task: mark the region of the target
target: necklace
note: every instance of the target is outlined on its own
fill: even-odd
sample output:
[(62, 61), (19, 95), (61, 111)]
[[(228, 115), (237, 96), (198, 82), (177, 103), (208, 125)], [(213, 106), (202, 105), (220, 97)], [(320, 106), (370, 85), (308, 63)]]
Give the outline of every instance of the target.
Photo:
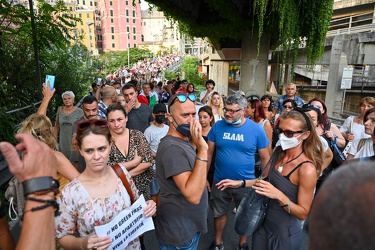
[(278, 171), (280, 174), (283, 170), (283, 166), (295, 160), (302, 155), (303, 151), (301, 151), (301, 153), (297, 156), (290, 160), (285, 163), (282, 164), (278, 166)]

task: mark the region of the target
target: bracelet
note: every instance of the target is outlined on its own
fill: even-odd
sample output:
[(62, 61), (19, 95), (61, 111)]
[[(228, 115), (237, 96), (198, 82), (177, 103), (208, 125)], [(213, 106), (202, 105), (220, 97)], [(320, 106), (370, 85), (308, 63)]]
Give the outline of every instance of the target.
[(288, 203), (284, 205), (279, 205), (283, 208), (288, 207), (288, 212), (290, 215), (290, 209), (291, 201), (288, 202)]
[(208, 163), (208, 160), (207, 159), (203, 159), (198, 157), (196, 157), (196, 159), (204, 162)]
[(245, 179), (243, 179), (241, 185), (241, 187), (245, 187), (246, 186), (246, 182)]
[(36, 211), (41, 210), (50, 206), (53, 206), (55, 210), (54, 212), (54, 216), (56, 217), (60, 215), (59, 206), (60, 206), (59, 203), (57, 203), (56, 199), (50, 200), (45, 200), (29, 197), (25, 197), (25, 200), (36, 201), (34, 202), (46, 203), (43, 205), (31, 208), (30, 210), (26, 210), (22, 216), (21, 221), (23, 218), (24, 214), (26, 214), (26, 212), (32, 212)]
[(43, 177), (39, 177), (26, 180), (22, 182), (22, 186), (24, 191), (24, 195), (25, 197), (29, 194), (30, 194), (34, 193), (38, 195), (45, 194), (51, 191), (52, 191), (56, 194), (55, 195), (59, 193), (59, 185), (60, 187), (59, 181), (49, 176), (45, 176)]

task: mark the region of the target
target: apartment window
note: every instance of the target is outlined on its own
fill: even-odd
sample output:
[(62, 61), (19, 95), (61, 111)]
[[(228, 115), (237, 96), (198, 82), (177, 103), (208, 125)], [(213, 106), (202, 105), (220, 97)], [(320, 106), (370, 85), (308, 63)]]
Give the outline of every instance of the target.
[(128, 5), (128, 1), (126, 1), (126, 5)]
[(130, 48), (130, 43), (128, 43), (128, 48)]
[(110, 16), (113, 16), (113, 10), (110, 10)]
[(115, 38), (115, 35), (112, 35), (112, 40), (116, 39)]
[(113, 4), (112, 0), (111, 2), (110, 0), (110, 6), (114, 5)]
[(137, 23), (135, 21), (137, 20), (133, 19), (133, 23)]
[(70, 11), (74, 10), (72, 8), (72, 7), (69, 7)]
[(114, 33), (114, 27), (111, 27), (111, 33)]
[(85, 0), (83, 0), (83, 5), (86, 5)]
[(79, 0), (77, 0), (77, 4), (79, 4)]
[(82, 18), (82, 14), (79, 14), (79, 18)]
[(126, 18), (126, 22), (129, 23), (129, 18)]
[(136, 40), (136, 36), (133, 36), (133, 39)]
[(90, 14), (87, 14), (87, 18), (90, 18)]
[(113, 17), (112, 19), (111, 17), (111, 23), (115, 22), (114, 21)]
[(93, 2), (91, 0), (90, 2), (90, 6), (93, 6)]
[(94, 2), (94, 6), (97, 6), (97, 2)]
[(80, 24), (83, 25), (83, 22), (81, 20)]
[(112, 44), (112, 48), (115, 48), (115, 44), (113, 42)]
[(129, 16), (129, 11), (130, 10), (126, 9), (126, 16)]
[(135, 11), (133, 9), (133, 13), (132, 11), (133, 14), (133, 17), (135, 17)]
[(136, 44), (133, 44), (133, 47), (136, 48)]
[(145, 23), (144, 21), (143, 26), (146, 26), (146, 22)]
[(128, 26), (127, 28), (127, 32), (130, 32), (130, 28)]
[(137, 28), (133, 27), (133, 33), (136, 34), (136, 29)]
[(92, 36), (90, 34), (90, 40), (92, 40)]

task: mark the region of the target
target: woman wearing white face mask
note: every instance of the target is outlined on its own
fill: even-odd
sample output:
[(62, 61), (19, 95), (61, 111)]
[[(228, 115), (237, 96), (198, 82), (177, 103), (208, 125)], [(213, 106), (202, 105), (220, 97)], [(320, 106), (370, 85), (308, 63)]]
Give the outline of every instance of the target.
[(322, 145), (317, 135), (310, 119), (305, 113), (296, 110), (283, 114), (278, 127), (281, 149), (277, 157), (276, 163), (272, 166), (268, 172), (268, 181), (258, 179), (252, 187), (260, 194), (270, 198), (269, 206), (264, 224), (253, 234), (252, 243), (253, 241), (252, 249), (299, 249), (301, 241), (302, 233), (300, 220), (304, 220), (308, 215), (314, 195), (314, 191), (317, 179), (321, 172), (322, 160), (321, 152), (323, 152)]
[[(252, 235), (252, 249), (286, 249), (295, 250), (299, 249), (302, 237), (301, 220), (305, 219), (309, 213), (314, 195), (314, 191), (317, 179), (320, 174), (323, 161), (322, 157), (323, 147), (310, 118), (300, 108), (289, 112), (284, 113), (281, 117), (278, 129), (280, 141), (277, 145), (282, 145), (275, 148), (276, 159), (264, 176), (268, 176), (268, 180), (256, 180), (252, 187), (256, 192), (269, 198), (269, 204), (266, 217), (263, 223)], [(224, 184), (228, 187), (238, 187), (238, 181), (229, 181)], [(246, 186), (250, 186), (251, 182), (246, 182)]]

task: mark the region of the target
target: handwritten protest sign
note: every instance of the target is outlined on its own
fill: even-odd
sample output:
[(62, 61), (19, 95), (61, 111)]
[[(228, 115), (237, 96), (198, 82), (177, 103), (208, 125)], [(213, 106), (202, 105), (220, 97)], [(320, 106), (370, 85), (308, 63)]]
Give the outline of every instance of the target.
[(107, 249), (124, 249), (129, 243), (140, 235), (147, 231), (154, 229), (154, 225), (151, 217), (146, 218), (143, 213), (143, 209), (147, 205), (142, 194), (139, 198), (132, 206), (118, 214), (112, 221), (104, 225), (98, 226), (95, 227), (95, 232), (99, 237), (104, 236), (110, 236), (112, 240), (112, 245)]

